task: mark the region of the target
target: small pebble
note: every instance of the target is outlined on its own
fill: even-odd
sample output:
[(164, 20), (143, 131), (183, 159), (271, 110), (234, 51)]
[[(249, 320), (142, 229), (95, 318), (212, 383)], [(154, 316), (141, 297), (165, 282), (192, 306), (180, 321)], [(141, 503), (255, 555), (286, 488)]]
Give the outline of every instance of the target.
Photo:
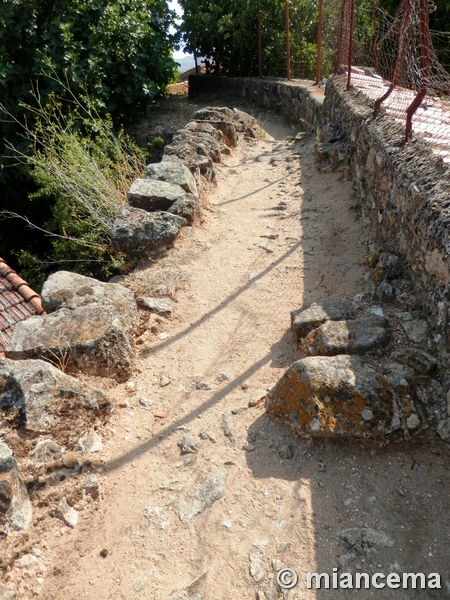
[(147, 407), (148, 407), (154, 404), (154, 401), (148, 397), (142, 396), (139, 400), (139, 402), (142, 406)]
[(161, 376), (160, 380), (159, 381), (161, 387), (165, 387), (171, 383), (171, 380), (166, 376)]
[(197, 382), (196, 387), (197, 390), (210, 390), (211, 388), (212, 387), (210, 382), (202, 381), (204, 382)]

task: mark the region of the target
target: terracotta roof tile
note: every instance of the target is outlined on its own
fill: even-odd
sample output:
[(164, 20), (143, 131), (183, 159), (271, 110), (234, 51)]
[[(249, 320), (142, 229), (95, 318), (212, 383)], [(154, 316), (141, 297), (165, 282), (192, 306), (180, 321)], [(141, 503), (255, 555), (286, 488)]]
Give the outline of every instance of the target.
[(10, 268), (2, 258), (0, 258), (0, 356), (3, 356), (5, 347), (15, 325), (31, 316), (45, 314), (40, 297), (17, 273)]

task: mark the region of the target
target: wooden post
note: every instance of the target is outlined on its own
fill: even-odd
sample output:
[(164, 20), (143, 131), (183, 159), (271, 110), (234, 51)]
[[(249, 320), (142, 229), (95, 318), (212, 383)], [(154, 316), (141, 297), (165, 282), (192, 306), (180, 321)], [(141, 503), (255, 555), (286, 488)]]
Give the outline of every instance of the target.
[(198, 73), (198, 66), (197, 57), (194, 53), (194, 57), (195, 69), (197, 75)]
[(261, 11), (259, 11), (258, 16), (258, 46), (259, 68), (259, 78), (263, 78), (262, 54), (262, 18)]
[(321, 56), (322, 34), (322, 22), (323, 4), (323, 0), (319, 0), (318, 24), (317, 45), (317, 49), (316, 72), (316, 84), (318, 85), (320, 81), (321, 61)]
[(285, 6), (286, 22), (286, 43), (287, 65), (287, 80), (291, 80), (290, 56), (290, 49), (289, 26), (289, 4), (288, 0), (286, 0)]
[(348, 62), (347, 85), (347, 90), (349, 90), (351, 82), (351, 71), (353, 55), (353, 47), (354, 25), (355, 4), (355, 0), (350, 0), (350, 24), (349, 39)]

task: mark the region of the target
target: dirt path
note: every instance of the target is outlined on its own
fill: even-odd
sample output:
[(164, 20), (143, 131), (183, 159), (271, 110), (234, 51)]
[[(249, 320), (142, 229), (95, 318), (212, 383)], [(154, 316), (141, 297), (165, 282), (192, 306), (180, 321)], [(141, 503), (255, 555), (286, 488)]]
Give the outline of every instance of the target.
[[(55, 519), (44, 527), (39, 524), (29, 540), (38, 563), (21, 571), (15, 568), (10, 576), (21, 598), (41, 597), (47, 600), (100, 600), (165, 599), (188, 586), (198, 575), (205, 575), (183, 598), (212, 600), (341, 598), (353, 594), (363, 598), (393, 598), (391, 590), (306, 590), (306, 572), (330, 572), (345, 561), (366, 572), (390, 573), (393, 569), (439, 573), (448, 580), (448, 451), (440, 446), (394, 444), (383, 448), (355, 444), (292, 439), (290, 432), (265, 416), (263, 404), (247, 409), (249, 400), (262, 395), (300, 355), (289, 330), (290, 312), (304, 303), (328, 297), (351, 297), (364, 289), (364, 251), (367, 239), (357, 213), (352, 209), (351, 191), (342, 174), (320, 174), (313, 165), (314, 136), (300, 135), (269, 115), (260, 120), (269, 137), (240, 145), (218, 168), (218, 186), (212, 190), (202, 224), (186, 229), (166, 260), (190, 277), (185, 289), (177, 292), (172, 319), (152, 318), (142, 338), (134, 392), (128, 394), (123, 384), (110, 390), (119, 407), (103, 431), (102, 467), (98, 469), (102, 499), (81, 506), (79, 525), (73, 531)], [(179, 518), (179, 502), (189, 501), (189, 492), (212, 473), (217, 475), (206, 492), (213, 496), (222, 481), (224, 494), (186, 526)], [(346, 549), (337, 532), (357, 528), (384, 532), (387, 537)], [(288, 592), (277, 591), (275, 576), (282, 565), (298, 570), (299, 586)], [(202, 435), (198, 453), (182, 454), (177, 444), (187, 434)], [(431, 591), (396, 590), (395, 598), (445, 598), (449, 592), (442, 588), (435, 597)], [(223, 415), (231, 413), (226, 422), (234, 426), (235, 441), (223, 434)], [(139, 404), (143, 395), (153, 402), (149, 407)]]

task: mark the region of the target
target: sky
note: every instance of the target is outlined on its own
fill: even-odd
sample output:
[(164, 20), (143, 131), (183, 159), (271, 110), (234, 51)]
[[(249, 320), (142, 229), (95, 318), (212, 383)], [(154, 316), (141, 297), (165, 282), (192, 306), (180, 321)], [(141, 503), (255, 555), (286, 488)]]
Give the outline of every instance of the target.
[[(177, 0), (169, 0), (169, 8), (176, 11), (177, 13), (180, 17), (183, 15), (183, 11)], [(187, 56), (189, 56), (189, 54), (185, 54), (181, 49), (180, 51), (176, 51), (172, 54), (175, 59), (179, 58), (183, 58)]]

